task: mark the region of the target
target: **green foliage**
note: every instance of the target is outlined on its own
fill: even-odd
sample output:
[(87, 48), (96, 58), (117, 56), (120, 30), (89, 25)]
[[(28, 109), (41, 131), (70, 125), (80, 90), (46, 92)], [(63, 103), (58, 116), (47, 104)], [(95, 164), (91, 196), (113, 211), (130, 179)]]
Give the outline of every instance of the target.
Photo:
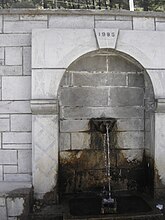
[[(74, 9), (109, 9), (107, 10), (116, 9), (120, 9), (129, 10), (129, 0), (0, 0), (0, 8), (53, 8)], [(165, 11), (165, 0), (134, 0), (135, 8), (135, 10), (140, 11)]]
[(137, 9), (140, 8), (144, 10), (145, 11), (165, 11), (165, 0), (135, 0), (135, 6)]
[(35, 4), (34, 6), (33, 2), (27, 1), (21, 1), (19, 2), (20, 1), (12, 3), (11, 8), (35, 8)]

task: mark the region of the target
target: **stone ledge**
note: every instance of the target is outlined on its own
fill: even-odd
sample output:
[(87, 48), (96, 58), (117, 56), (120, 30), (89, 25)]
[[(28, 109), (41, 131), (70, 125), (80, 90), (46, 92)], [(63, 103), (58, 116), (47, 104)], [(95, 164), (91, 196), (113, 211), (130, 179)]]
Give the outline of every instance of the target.
[(80, 10), (70, 9), (41, 9), (43, 10), (35, 9), (1, 9), (0, 11), (0, 15), (14, 15), (12, 14), (19, 15), (27, 14), (30, 15), (91, 15), (89, 16), (96, 15), (109, 15), (122, 16), (126, 16), (145, 17), (165, 17), (165, 16), (164, 12), (148, 12), (146, 11), (142, 12), (134, 11), (134, 12), (127, 10), (86, 10), (78, 9)]
[(44, 114), (42, 115), (49, 114), (57, 114), (58, 112), (58, 101), (56, 100), (31, 100), (31, 106), (32, 114)]
[(157, 99), (156, 104), (156, 112), (159, 113), (165, 113), (165, 99), (161, 98), (163, 99)]

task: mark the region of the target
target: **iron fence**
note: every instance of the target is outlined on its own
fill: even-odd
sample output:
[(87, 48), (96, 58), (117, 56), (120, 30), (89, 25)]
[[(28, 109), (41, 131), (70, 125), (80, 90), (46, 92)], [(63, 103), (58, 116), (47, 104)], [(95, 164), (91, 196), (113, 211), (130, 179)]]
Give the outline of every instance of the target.
[[(130, 10), (129, 0), (0, 0), (0, 7), (1, 9), (8, 8), (37, 8), (41, 9), (45, 8), (56, 9), (94, 9), (99, 10), (104, 9), (108, 10), (115, 9), (119, 9)], [(135, 10), (142, 11), (165, 11), (165, 0), (133, 0)]]

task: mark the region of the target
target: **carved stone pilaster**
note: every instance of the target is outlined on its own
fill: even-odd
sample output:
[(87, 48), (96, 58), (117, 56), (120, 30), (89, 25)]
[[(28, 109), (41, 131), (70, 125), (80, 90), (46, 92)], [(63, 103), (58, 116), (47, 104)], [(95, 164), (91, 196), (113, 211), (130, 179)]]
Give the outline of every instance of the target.
[(44, 199), (48, 193), (54, 196), (55, 201), (57, 196), (56, 192), (58, 175), (58, 116), (58, 104), (57, 100), (48, 100), (31, 100), (32, 118), (32, 151), (33, 159), (32, 163), (33, 175), (33, 182), (34, 192), (35, 198)]

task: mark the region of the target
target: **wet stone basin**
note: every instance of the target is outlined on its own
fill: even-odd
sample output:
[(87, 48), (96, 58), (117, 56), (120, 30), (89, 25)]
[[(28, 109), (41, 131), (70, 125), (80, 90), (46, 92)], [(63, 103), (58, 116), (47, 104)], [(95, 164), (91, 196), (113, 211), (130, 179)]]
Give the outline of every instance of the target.
[(135, 195), (128, 196), (127, 194), (127, 196), (123, 196), (119, 197), (116, 198), (117, 202), (117, 212), (118, 214), (122, 214), (137, 213), (148, 212), (152, 211), (152, 209), (143, 198), (139, 197)]
[(78, 216), (93, 215), (99, 215), (101, 212), (101, 207), (102, 201), (101, 197), (94, 193), (77, 193), (69, 202), (70, 214), (74, 216)]
[[(76, 194), (69, 202), (70, 214), (73, 216), (77, 216), (96, 215), (101, 215), (102, 198), (96, 194), (94, 193), (79, 193), (81, 194)], [(153, 210), (152, 209), (148, 203), (141, 197), (137, 195), (131, 195), (127, 194), (125, 195), (116, 195), (117, 207), (117, 214), (128, 214), (145, 213), (150, 212)]]

